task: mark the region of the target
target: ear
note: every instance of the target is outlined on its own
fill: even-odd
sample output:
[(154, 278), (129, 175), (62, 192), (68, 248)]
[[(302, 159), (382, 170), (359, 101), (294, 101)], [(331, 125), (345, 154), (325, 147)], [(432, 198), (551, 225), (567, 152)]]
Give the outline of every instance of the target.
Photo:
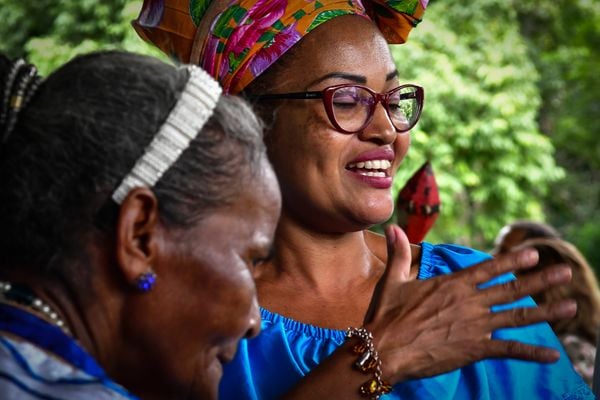
[(140, 275), (149, 272), (157, 256), (158, 246), (159, 212), (157, 198), (149, 188), (136, 188), (130, 192), (121, 204), (118, 219), (116, 223), (116, 256), (118, 264), (127, 281), (131, 286), (135, 286), (136, 281)]

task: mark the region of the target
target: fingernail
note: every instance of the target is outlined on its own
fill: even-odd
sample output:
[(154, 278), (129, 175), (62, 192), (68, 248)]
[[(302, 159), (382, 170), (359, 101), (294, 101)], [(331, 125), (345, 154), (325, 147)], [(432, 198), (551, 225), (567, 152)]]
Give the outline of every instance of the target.
[(540, 361), (549, 363), (557, 361), (560, 357), (560, 353), (558, 351), (551, 349), (543, 349), (540, 353)]
[(538, 252), (537, 250), (533, 249), (526, 249), (521, 255), (521, 261), (526, 264), (531, 265), (537, 263), (539, 257)]
[(549, 275), (549, 279), (551, 283), (555, 283), (566, 282), (570, 279), (571, 275), (571, 272), (569, 268), (558, 268), (553, 270), (552, 270)]
[(577, 303), (573, 300), (568, 300), (561, 302), (558, 307), (558, 311), (560, 316), (565, 317), (571, 316), (575, 315), (575, 314), (577, 310)]
[(389, 245), (393, 245), (395, 243), (396, 239), (396, 232), (393, 225), (388, 225), (386, 228), (386, 234), (387, 242)]

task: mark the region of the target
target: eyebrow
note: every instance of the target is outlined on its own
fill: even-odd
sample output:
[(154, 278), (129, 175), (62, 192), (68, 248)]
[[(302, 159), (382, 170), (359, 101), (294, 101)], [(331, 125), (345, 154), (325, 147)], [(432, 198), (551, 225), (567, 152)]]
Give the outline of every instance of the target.
[(341, 72), (331, 72), (319, 78), (312, 82), (311, 82), (309, 86), (312, 86), (323, 81), (328, 79), (335, 78), (343, 79), (353, 81), (362, 84), (366, 84), (367, 78), (361, 75), (359, 75)]
[[(340, 72), (331, 72), (319, 78), (312, 82), (308, 85), (309, 87), (328, 79), (335, 78), (343, 79), (353, 81), (360, 84), (366, 84), (368, 79), (364, 76), (355, 74)], [(397, 69), (395, 69), (386, 75), (386, 82), (394, 79), (398, 77), (398, 73)]]

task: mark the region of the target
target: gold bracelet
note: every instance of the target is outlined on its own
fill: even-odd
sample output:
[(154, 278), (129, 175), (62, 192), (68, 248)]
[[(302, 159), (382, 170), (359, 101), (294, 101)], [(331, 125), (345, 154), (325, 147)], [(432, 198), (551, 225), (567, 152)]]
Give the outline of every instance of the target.
[(346, 338), (349, 339), (355, 337), (362, 341), (355, 345), (352, 350), (354, 354), (358, 355), (358, 358), (354, 365), (356, 369), (366, 374), (373, 373), (373, 377), (359, 387), (360, 394), (372, 400), (377, 400), (383, 395), (391, 392), (392, 388), (390, 384), (384, 381), (382, 377), (381, 360), (374, 346), (372, 334), (365, 327), (357, 328), (350, 327), (346, 329)]

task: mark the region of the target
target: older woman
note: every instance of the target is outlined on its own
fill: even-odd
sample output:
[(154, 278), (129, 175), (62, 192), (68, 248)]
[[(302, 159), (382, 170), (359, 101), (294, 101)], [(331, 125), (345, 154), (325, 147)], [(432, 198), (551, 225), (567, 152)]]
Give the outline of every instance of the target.
[(457, 246), (424, 244), (411, 247), (401, 229), (389, 227), (385, 238), (369, 232), (367, 228), (390, 217), (393, 205), (391, 190), (393, 177), (409, 147), (411, 128), (417, 123), (423, 104), (423, 89), (413, 84), (399, 85), (399, 72), (388, 49), (388, 42), (401, 43), (423, 15), (425, 0), (384, 1), (258, 1), (254, 0), (212, 1), (147, 1), (135, 27), (141, 35), (177, 58), (204, 66), (230, 93), (242, 93), (255, 100), (269, 127), (264, 139), (282, 190), (282, 215), (277, 228), (274, 257), (257, 267), (256, 278), (264, 329), (257, 339), (242, 342), (234, 363), (226, 369), (220, 397), (229, 399), (324, 398), (397, 398), (476, 399), (592, 398), (588, 387), (574, 371), (549, 326), (535, 322), (572, 317), (576, 306), (570, 301), (536, 307), (528, 295), (569, 280), (569, 268), (558, 267), (513, 283), (506, 273), (535, 265), (538, 253), (526, 250), (491, 260), (483, 253)]
[(232, 359), (240, 338), (255, 336), (259, 330), (259, 315), (250, 267), (268, 255), (280, 208), (278, 184), (265, 156), (260, 124), (249, 108), (237, 98), (221, 97), (219, 85), (198, 67), (175, 68), (151, 58), (116, 52), (87, 55), (73, 60), (41, 82), (33, 66), (0, 56), (2, 106), (0, 116), (0, 226), (0, 399), (183, 399), (216, 398), (223, 363)]

